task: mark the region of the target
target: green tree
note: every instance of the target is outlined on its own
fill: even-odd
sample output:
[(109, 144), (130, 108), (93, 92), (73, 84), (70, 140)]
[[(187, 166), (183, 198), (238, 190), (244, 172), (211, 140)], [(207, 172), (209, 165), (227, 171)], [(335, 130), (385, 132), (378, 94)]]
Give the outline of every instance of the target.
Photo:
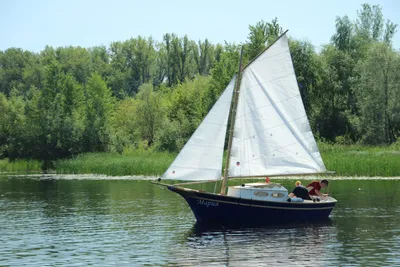
[(172, 86), (185, 81), (186, 78), (192, 79), (197, 72), (195, 66), (194, 60), (193, 45), (193, 41), (190, 41), (186, 34), (183, 38), (179, 38), (176, 34), (164, 34), (164, 42), (163, 46), (165, 47), (166, 55), (166, 77), (168, 81), (168, 86)]
[(319, 131), (320, 136), (333, 141), (338, 136), (346, 136), (355, 142), (359, 137), (356, 127), (358, 107), (353, 86), (353, 71), (355, 63), (349, 54), (336, 48), (335, 46), (327, 45), (323, 49), (318, 59), (319, 60), (317, 72), (318, 72), (318, 82), (312, 95), (313, 111), (313, 123)]
[(153, 91), (153, 85), (149, 84), (143, 84), (139, 89), (139, 91), (136, 97), (136, 114), (135, 118), (136, 128), (139, 135), (141, 139), (146, 141), (149, 148), (155, 141), (156, 136), (160, 128), (165, 117), (163, 102), (159, 93)]
[(378, 5), (374, 5), (372, 6), (366, 3), (362, 5), (362, 9), (357, 11), (358, 17), (356, 24), (356, 32), (361, 36), (366, 39), (371, 39), (375, 41), (379, 41), (383, 33), (384, 20), (383, 19), (382, 8)]
[(9, 121), (7, 117), (6, 116), (8, 113), (9, 107), (8, 100), (4, 93), (0, 93), (0, 158), (6, 157), (5, 154), (8, 138), (9, 132), (8, 134)]
[(119, 42), (114, 42), (110, 44), (110, 61), (111, 59), (110, 67), (111, 69), (109, 78), (107, 79), (107, 83), (111, 89), (113, 95), (120, 99), (123, 99), (131, 89), (128, 88), (128, 78), (129, 80), (128, 72), (128, 68), (127, 59), (124, 55), (124, 47), (123, 43)]
[(164, 44), (162, 43), (156, 43), (155, 47), (157, 51), (156, 54), (152, 72), (153, 74), (153, 85), (155, 86), (159, 86), (163, 83), (165, 78), (167, 77), (168, 65), (168, 57), (166, 48)]
[(91, 61), (90, 66), (90, 73), (97, 73), (101, 75), (103, 80), (107, 80), (111, 73), (110, 59), (110, 55), (108, 54), (107, 47), (103, 46), (94, 46), (96, 47), (89, 48), (88, 51), (90, 54)]
[(163, 91), (163, 100), (165, 107), (165, 112), (168, 116), (162, 120), (160, 129), (156, 135), (156, 148), (160, 150), (177, 151), (182, 148), (201, 122), (214, 102), (210, 102), (209, 93), (211, 89), (211, 77), (198, 76), (193, 80), (188, 80), (174, 87), (172, 91)]
[(34, 53), (17, 48), (10, 48), (3, 52), (0, 52), (0, 92), (2, 92), (9, 97), (10, 91), (14, 88), (23, 95), (26, 95), (31, 85), (32, 86), (41, 87), (42, 78), (43, 74), (41, 70), (39, 65), (39, 61), (38, 57)]
[(335, 27), (336, 25), (336, 33), (332, 36), (331, 40), (335, 47), (336, 47), (340, 50), (349, 52), (353, 49), (353, 45), (354, 31), (354, 26), (353, 22), (351, 22), (348, 16), (343, 16), (345, 17), (337, 17)]
[(136, 132), (137, 106), (137, 101), (133, 98), (127, 98), (117, 102), (115, 106), (115, 109), (110, 119), (110, 123), (113, 134), (112, 137), (112, 149), (122, 154), (124, 147), (129, 147), (138, 144), (139, 137)]
[[(213, 68), (211, 71), (211, 84), (209, 94), (209, 99), (210, 103), (214, 103), (217, 99), (217, 98), (222, 92), (229, 83), (237, 71), (239, 62), (240, 52), (240, 46), (232, 44), (225, 43), (224, 49), (221, 53), (219, 60), (215, 63)], [(207, 108), (209, 109), (212, 107), (210, 106)]]
[(250, 60), (251, 60), (264, 50), (266, 43), (270, 43), (277, 39), (283, 32), (281, 27), (278, 22), (277, 17), (271, 21), (271, 23), (262, 21), (264, 20), (259, 21), (256, 25), (250, 25), (249, 30), (250, 32), (248, 36), (247, 49), (248, 56)]
[(310, 42), (295, 40), (291, 39), (289, 45), (294, 67), (300, 91), (305, 108), (307, 113), (310, 114), (311, 105), (312, 103), (311, 99), (311, 95), (316, 89), (318, 81), (318, 71), (319, 67), (316, 59), (317, 55), (313, 46)]
[(93, 74), (88, 81), (85, 88), (85, 110), (83, 138), (83, 147), (84, 151), (105, 151), (109, 148), (110, 140), (109, 118), (111, 117), (114, 103), (111, 91), (103, 80), (99, 74)]
[(386, 144), (394, 142), (399, 129), (396, 129), (399, 114), (399, 109), (400, 81), (399, 77), (400, 65), (399, 54), (394, 51), (385, 44), (375, 44), (369, 51), (367, 58), (358, 64), (357, 69), (359, 76), (357, 83), (357, 91), (361, 107), (361, 129), (363, 133), (363, 141), (368, 144)]
[(151, 72), (155, 57), (154, 40), (153, 42), (152, 38), (145, 39), (140, 36), (138, 38), (134, 38), (129, 40), (124, 43), (123, 53), (126, 58), (126, 62), (128, 67), (128, 78), (127, 82), (128, 86), (127, 95), (132, 96), (137, 93), (138, 89), (141, 84), (150, 82), (152, 76)]
[(26, 113), (27, 119), (25, 136), (26, 134), (25, 142), (23, 147), (25, 155), (37, 159), (43, 160), (44, 164), (44, 169), (50, 167), (50, 162), (58, 158), (67, 157), (82, 151), (80, 140), (81, 140), (83, 129), (83, 93), (80, 86), (71, 75), (65, 75), (56, 61), (47, 66), (44, 89), (40, 91), (35, 88), (31, 88), (30, 93), (27, 98)]
[(16, 90), (11, 90), (11, 95), (8, 100), (3, 93), (0, 93), (0, 158), (7, 157), (12, 159), (24, 156), (23, 146), (24, 142), (24, 125), (26, 120), (24, 112), (25, 106), (25, 102)]
[(61, 70), (66, 74), (71, 74), (77, 82), (81, 84), (85, 84), (90, 76), (91, 72), (90, 68), (91, 66), (91, 56), (89, 52), (86, 48), (79, 47), (75, 47), (69, 46), (71, 47), (63, 47), (57, 48), (55, 52), (57, 60)]
[(210, 77), (199, 77), (191, 81), (187, 81), (176, 86), (169, 97), (168, 106), (168, 112), (170, 121), (178, 121), (181, 126), (182, 137), (187, 140), (192, 134), (207, 113), (209, 108), (216, 101), (209, 103), (208, 95), (209, 95), (208, 91), (211, 90)]
[(384, 38), (383, 37), (384, 42), (390, 45), (391, 45), (393, 37), (397, 31), (397, 24), (395, 24), (389, 20), (387, 20), (385, 29)]
[(197, 46), (196, 43), (193, 43), (194, 59), (196, 63), (198, 72), (201, 75), (208, 75), (213, 65), (214, 57), (214, 48), (212, 44), (207, 39), (203, 42), (199, 41)]
[(153, 39), (151, 37), (147, 39), (140, 36), (137, 38), (132, 38), (124, 42), (113, 42), (110, 47), (111, 67), (110, 76), (107, 80), (112, 90), (114, 95), (121, 99), (127, 96), (133, 97), (137, 92), (141, 84), (150, 82), (154, 76), (153, 72), (156, 72), (155, 62), (156, 60), (156, 52)]

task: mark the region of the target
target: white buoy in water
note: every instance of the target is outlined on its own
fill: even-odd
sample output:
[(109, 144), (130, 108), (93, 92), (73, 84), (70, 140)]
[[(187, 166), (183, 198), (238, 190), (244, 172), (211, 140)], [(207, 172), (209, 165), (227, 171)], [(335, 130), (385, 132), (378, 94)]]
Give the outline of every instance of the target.
[(361, 191), (361, 188), (357, 189), (360, 191)]

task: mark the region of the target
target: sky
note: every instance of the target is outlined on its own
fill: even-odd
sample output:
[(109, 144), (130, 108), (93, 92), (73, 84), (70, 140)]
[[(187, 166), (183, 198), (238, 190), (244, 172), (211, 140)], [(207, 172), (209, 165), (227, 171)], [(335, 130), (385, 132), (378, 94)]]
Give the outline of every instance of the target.
[[(335, 29), (335, 17), (347, 15), (352, 19), (356, 19), (357, 11), (363, 3), (377, 4), (383, 7), (383, 17), (395, 23), (400, 25), (400, 0), (278, 0), (249, 0), (245, 1), (229, 0), (156, 0), (108, 0), (0, 0), (0, 51), (12, 47), (17, 47), (37, 52), (41, 51), (48, 45), (55, 47), (71, 45), (75, 46), (90, 47), (100, 45), (108, 45), (114, 41), (122, 41), (139, 35), (147, 37), (151, 36), (156, 40), (161, 41), (164, 33), (175, 33), (181, 36), (187, 34), (190, 39), (197, 40), (208, 38), (212, 43), (222, 43), (226, 42), (244, 43), (248, 35), (248, 26), (256, 24), (259, 20), (270, 21), (276, 17), (284, 30), (288, 29), (289, 36), (299, 39), (311, 41), (319, 49), (321, 45), (329, 43)], [(396, 49), (400, 49), (400, 26), (392, 44)]]

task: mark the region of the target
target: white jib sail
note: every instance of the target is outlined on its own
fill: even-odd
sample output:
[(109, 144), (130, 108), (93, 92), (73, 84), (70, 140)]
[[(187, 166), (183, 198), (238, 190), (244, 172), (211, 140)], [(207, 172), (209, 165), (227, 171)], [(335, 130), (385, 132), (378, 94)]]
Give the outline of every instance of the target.
[(191, 137), (187, 142), (173, 162), (161, 178), (163, 179), (186, 180), (200, 181), (203, 180), (216, 180), (221, 178), (222, 169), (223, 153), (227, 124), (233, 91), (235, 83), (235, 77), (234, 77), (212, 108)]
[(229, 170), (229, 177), (243, 177), (269, 175), (283, 175), (315, 173), (326, 172), (325, 167), (310, 127), (300, 94), (289, 49), (287, 36), (285, 35), (278, 40), (243, 71), (239, 96), (231, 154)]

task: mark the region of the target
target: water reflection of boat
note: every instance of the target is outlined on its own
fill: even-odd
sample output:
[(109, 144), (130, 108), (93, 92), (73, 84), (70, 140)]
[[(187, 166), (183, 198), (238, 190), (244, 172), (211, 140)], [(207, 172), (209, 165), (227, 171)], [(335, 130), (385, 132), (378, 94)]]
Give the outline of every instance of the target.
[[(328, 247), (330, 237), (337, 235), (337, 230), (332, 221), (329, 219), (323, 222), (313, 223), (293, 223), (282, 225), (274, 225), (251, 227), (224, 227), (208, 226), (196, 223), (186, 234), (180, 241), (182, 245), (182, 250), (176, 255), (174, 264), (181, 265), (187, 264), (200, 265), (210, 265), (241, 266), (245, 265), (254, 266), (264, 265), (281, 266), (325, 266), (334, 252)], [(320, 259), (320, 255), (324, 255)]]
[(222, 231), (251, 231), (258, 232), (279, 230), (288, 229), (306, 229), (324, 227), (330, 227), (335, 225), (331, 218), (326, 218), (328, 219), (324, 220), (308, 223), (310, 222), (289, 222), (285, 224), (274, 224), (272, 223), (267, 225), (257, 224), (251, 226), (231, 225), (227, 225), (223, 227), (216, 225), (204, 224), (196, 222), (193, 225), (187, 233), (185, 237), (200, 237), (203, 235), (208, 235), (212, 233), (219, 233)]
[(288, 197), (288, 190), (279, 184), (271, 183), (252, 183), (235, 186), (227, 186), (228, 178), (240, 178), (295, 175), (303, 175), (327, 173), (310, 127), (298, 87), (290, 53), (286, 33), (284, 33), (264, 51), (246, 66), (242, 68), (242, 54), (238, 73), (233, 79), (171, 165), (161, 179), (168, 179), (190, 181), (216, 181), (221, 179), (223, 153), (229, 113), (231, 119), (228, 146), (228, 155), (220, 194), (206, 192), (185, 187), (189, 183), (170, 185), (162, 184), (159, 179), (158, 184), (165, 185), (172, 191), (181, 195), (190, 206), (198, 222), (224, 224), (241, 224), (312, 221), (328, 218), (337, 201), (331, 197), (318, 201), (300, 199), (296, 202)]

